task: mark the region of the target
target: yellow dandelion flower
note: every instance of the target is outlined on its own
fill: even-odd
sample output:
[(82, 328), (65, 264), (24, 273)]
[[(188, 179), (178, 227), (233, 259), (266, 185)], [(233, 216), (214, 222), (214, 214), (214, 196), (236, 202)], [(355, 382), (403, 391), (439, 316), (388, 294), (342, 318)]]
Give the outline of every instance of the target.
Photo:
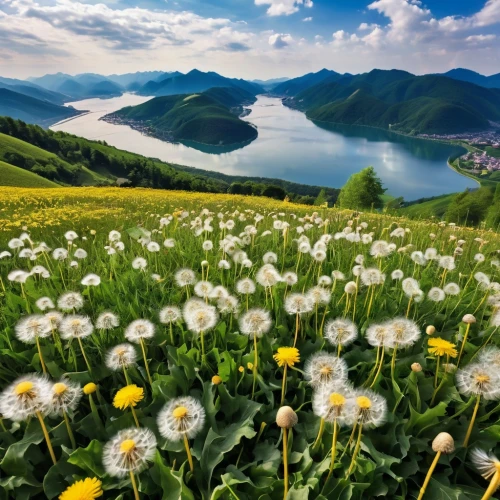
[(96, 478), (88, 478), (76, 482), (70, 486), (59, 496), (59, 500), (92, 500), (99, 497), (103, 495), (103, 492), (101, 486), (102, 485), (101, 481)]
[(218, 375), (214, 375), (212, 378), (212, 384), (217, 385), (221, 384), (222, 382), (222, 378)]
[(294, 366), (294, 364), (300, 362), (300, 354), (298, 349), (294, 347), (280, 347), (277, 352), (273, 357), (277, 363), (279, 367), (286, 365), (290, 367)]
[(437, 337), (438, 338), (432, 338), (428, 340), (429, 352), (431, 355), (440, 356), (446, 355), (451, 357), (456, 358), (459, 352), (455, 349), (456, 345), (452, 343), (441, 338)]
[(144, 389), (134, 384), (132, 384), (124, 387), (117, 392), (113, 400), (113, 406), (122, 410), (130, 407), (134, 407), (143, 399), (144, 395)]
[(89, 395), (93, 393), (97, 390), (97, 387), (95, 383), (87, 383), (83, 388), (83, 392), (87, 395)]
[(243, 373), (244, 371), (244, 367), (242, 366), (241, 365), (238, 369), (240, 373)]

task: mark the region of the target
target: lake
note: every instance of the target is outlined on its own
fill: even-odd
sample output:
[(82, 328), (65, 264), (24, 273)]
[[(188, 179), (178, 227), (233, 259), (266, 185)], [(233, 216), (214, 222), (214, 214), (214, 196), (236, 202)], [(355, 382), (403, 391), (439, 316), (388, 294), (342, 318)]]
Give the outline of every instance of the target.
[(283, 106), (280, 99), (260, 95), (254, 105), (250, 106), (251, 112), (245, 119), (257, 126), (259, 135), (256, 140), (242, 148), (231, 152), (222, 152), (216, 147), (204, 147), (202, 151), (183, 144), (172, 144), (144, 135), (127, 126), (111, 124), (98, 119), (106, 114), (127, 106), (143, 103), (151, 98), (125, 93), (122, 97), (107, 99), (91, 99), (70, 103), (75, 109), (89, 110), (89, 113), (52, 126), (52, 130), (60, 130), (90, 139), (103, 140), (115, 147), (173, 163), (235, 175), (279, 178), (300, 183), (336, 187), (341, 187), (350, 175), (370, 165), (374, 167), (387, 189), (387, 193), (396, 196), (403, 196), (407, 200), (461, 191), (468, 187), (478, 187), (474, 181), (458, 174), (447, 166), (448, 157), (465, 151), (461, 148), (426, 140), (409, 138), (383, 130), (359, 126), (316, 124), (307, 119), (303, 113)]

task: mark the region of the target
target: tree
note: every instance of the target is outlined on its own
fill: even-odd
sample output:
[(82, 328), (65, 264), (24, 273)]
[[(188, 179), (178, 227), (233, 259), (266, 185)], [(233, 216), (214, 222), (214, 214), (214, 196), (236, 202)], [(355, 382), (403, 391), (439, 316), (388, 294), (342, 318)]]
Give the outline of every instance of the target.
[(493, 201), (493, 192), (485, 186), (473, 191), (466, 191), (457, 195), (449, 205), (446, 212), (446, 219), (449, 221), (462, 224), (477, 224), (485, 218), (487, 212)]
[(376, 175), (374, 168), (370, 166), (357, 173), (351, 175), (347, 182), (341, 190), (338, 200), (339, 206), (342, 208), (357, 209), (378, 208), (382, 207), (383, 203), (380, 197), (385, 191), (380, 180)]
[(268, 197), (280, 200), (284, 199), (286, 195), (286, 191), (282, 188), (280, 186), (272, 185), (268, 185), (263, 189), (262, 194), (262, 196)]
[(326, 202), (328, 205), (328, 198), (325, 189), (321, 189), (321, 190), (315, 200), (314, 203), (315, 206), (323, 206)]

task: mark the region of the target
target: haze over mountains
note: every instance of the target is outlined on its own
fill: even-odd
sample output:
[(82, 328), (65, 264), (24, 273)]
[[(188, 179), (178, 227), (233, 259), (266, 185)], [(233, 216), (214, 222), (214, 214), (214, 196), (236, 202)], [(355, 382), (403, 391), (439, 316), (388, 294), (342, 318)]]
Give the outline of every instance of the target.
[[(487, 77), (466, 69), (455, 69), (441, 75), (416, 76), (405, 71), (393, 70), (375, 70), (359, 75), (343, 74), (327, 69), (290, 79), (258, 80), (251, 81), (226, 77), (214, 72), (204, 72), (194, 69), (188, 73), (155, 71), (108, 75), (85, 73), (73, 76), (61, 72), (24, 80), (0, 78), (0, 113), (32, 123), (48, 126), (62, 119), (74, 116), (79, 113), (64, 105), (70, 102), (94, 97), (103, 98), (117, 97), (126, 92), (135, 92), (141, 95), (157, 97), (198, 94), (214, 88), (238, 89), (252, 96), (267, 92), (285, 99), (286, 104), (305, 112), (309, 118), (320, 121), (374, 126), (414, 134), (443, 134), (486, 129), (492, 122), (500, 122), (500, 74)], [(220, 117), (212, 116), (214, 127)], [(211, 114), (202, 113), (206, 120)], [(151, 120), (159, 120), (157, 115)]]

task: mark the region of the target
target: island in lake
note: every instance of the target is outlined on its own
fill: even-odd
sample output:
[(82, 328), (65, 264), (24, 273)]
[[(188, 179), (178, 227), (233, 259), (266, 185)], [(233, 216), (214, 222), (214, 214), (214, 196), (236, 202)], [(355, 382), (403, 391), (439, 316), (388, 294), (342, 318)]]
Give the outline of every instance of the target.
[(206, 146), (220, 146), (226, 151), (233, 150), (248, 144), (258, 137), (257, 128), (241, 118), (250, 112), (244, 107), (253, 104), (256, 100), (255, 95), (243, 89), (235, 87), (212, 88), (200, 93), (162, 96), (154, 98), (142, 104), (126, 107), (106, 115), (100, 119), (111, 123), (127, 125), (147, 135), (155, 137), (165, 141), (187, 143), (194, 148)]

